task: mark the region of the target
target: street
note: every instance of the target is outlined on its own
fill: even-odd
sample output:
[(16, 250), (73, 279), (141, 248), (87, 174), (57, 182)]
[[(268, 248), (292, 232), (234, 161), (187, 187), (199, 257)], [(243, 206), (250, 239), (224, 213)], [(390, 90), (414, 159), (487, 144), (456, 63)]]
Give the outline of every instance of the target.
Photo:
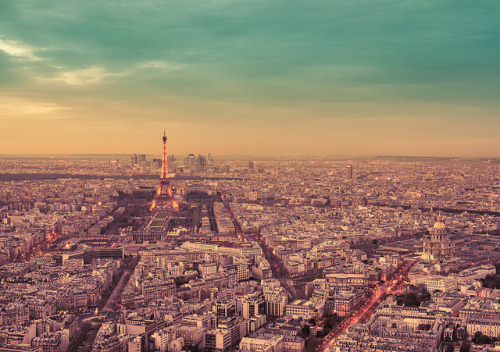
[(110, 312), (115, 310), (117, 306), (125, 286), (128, 282), (139, 260), (139, 257), (134, 257), (125, 270), (116, 286), (114, 288), (100, 312)]
[(399, 293), (399, 291), (403, 288), (404, 284), (403, 284), (410, 269), (414, 263), (412, 262), (405, 262), (399, 269), (394, 276), (395, 278), (387, 283), (377, 286), (370, 299), (332, 330), (324, 339), (323, 343), (316, 348), (316, 352), (322, 352), (327, 351), (329, 347), (333, 345), (335, 339), (345, 332), (353, 324), (366, 322), (372, 315), (385, 298), (387, 294)]
[[(258, 238), (251, 237), (250, 239), (258, 243), (261, 248), (264, 255), (266, 259), (270, 264), (273, 275), (273, 277), (280, 281), (281, 285), (287, 290), (289, 298), (292, 301), (296, 299), (298, 295), (293, 285), (290, 285), (286, 279), (286, 275), (283, 274), (281, 268), (278, 264), (276, 259), (272, 256), (271, 252), (263, 242), (259, 235), (253, 235)], [(236, 233), (239, 239), (245, 239), (246, 236), (242, 230), (241, 225), (235, 216), (231, 208), (229, 203), (226, 199), (222, 190), (221, 192), (221, 197), (226, 210), (231, 218), (234, 224)]]

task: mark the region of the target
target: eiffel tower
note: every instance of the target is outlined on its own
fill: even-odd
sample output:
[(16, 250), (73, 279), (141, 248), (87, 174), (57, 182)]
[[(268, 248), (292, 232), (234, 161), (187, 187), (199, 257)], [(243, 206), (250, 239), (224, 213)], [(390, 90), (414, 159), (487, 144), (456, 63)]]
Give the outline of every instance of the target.
[(160, 181), (158, 188), (151, 206), (150, 210), (179, 210), (179, 205), (175, 200), (173, 196), (172, 188), (168, 177), (167, 150), (166, 148), (167, 144), (167, 139), (165, 130), (164, 128), (163, 143), (163, 148), (162, 169)]

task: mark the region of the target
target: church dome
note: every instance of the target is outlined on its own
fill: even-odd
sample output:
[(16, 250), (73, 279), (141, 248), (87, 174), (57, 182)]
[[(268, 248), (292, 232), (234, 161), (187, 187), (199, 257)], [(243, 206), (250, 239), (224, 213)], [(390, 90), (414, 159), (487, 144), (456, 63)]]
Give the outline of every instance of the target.
[(443, 223), (440, 215), (439, 215), (437, 220), (433, 227), (435, 228), (433, 229), (437, 229), (441, 230), (446, 228), (445, 224)]
[(442, 222), (436, 222), (433, 227), (435, 228), (433, 229), (445, 229), (446, 227), (444, 223)]

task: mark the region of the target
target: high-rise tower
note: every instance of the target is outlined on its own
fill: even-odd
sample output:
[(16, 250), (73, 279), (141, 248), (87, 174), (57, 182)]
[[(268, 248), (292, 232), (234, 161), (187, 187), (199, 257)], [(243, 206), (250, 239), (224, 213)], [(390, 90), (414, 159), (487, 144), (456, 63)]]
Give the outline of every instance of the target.
[(351, 165), (347, 166), (347, 178), (350, 180), (354, 179), (353, 178), (353, 167), (354, 166)]
[(163, 142), (162, 169), (161, 174), (160, 183), (151, 206), (151, 210), (159, 208), (170, 208), (176, 210), (180, 207), (174, 199), (171, 185), (168, 176), (167, 149), (167, 139), (165, 130), (164, 129)]

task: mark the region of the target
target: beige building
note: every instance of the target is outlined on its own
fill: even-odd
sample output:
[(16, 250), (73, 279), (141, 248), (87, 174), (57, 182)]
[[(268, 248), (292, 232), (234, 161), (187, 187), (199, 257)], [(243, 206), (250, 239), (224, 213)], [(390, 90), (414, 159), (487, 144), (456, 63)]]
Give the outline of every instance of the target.
[(500, 321), (493, 319), (475, 319), (467, 322), (467, 331), (470, 336), (473, 336), (476, 332), (480, 332), (484, 335), (491, 337), (496, 337), (500, 336)]
[(430, 236), (424, 237), (423, 242), (423, 255), (425, 258), (434, 259), (445, 257), (453, 255), (455, 251), (455, 247), (454, 243), (450, 241), (445, 224), (443, 223), (440, 214), (437, 220), (432, 229), (430, 229)]
[(290, 315), (296, 317), (301, 317), (304, 319), (321, 318), (323, 315), (324, 304), (322, 309), (318, 309), (312, 301), (300, 300), (296, 300), (286, 305), (285, 315)]

